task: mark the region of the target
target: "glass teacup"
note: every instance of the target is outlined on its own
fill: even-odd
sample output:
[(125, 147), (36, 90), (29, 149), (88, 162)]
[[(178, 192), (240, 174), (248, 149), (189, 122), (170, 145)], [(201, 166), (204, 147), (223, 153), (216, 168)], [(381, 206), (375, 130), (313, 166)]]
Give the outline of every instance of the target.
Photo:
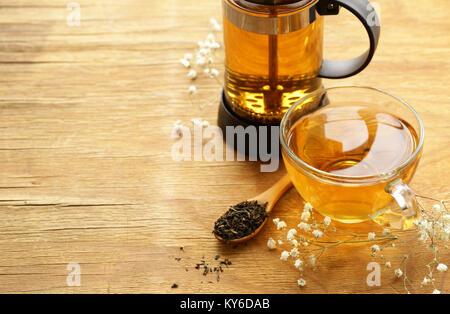
[[(356, 223), (371, 220), (400, 229), (409, 229), (418, 215), (418, 211), (414, 193), (408, 186), (416, 169), (422, 153), (424, 138), (423, 122), (413, 108), (400, 98), (378, 89), (368, 87), (344, 86), (319, 90), (305, 97), (292, 106), (282, 120), (280, 132), (283, 158), (289, 175), (295, 187), (302, 197), (323, 215), (344, 223)], [(394, 198), (399, 206), (393, 206), (387, 211)]]

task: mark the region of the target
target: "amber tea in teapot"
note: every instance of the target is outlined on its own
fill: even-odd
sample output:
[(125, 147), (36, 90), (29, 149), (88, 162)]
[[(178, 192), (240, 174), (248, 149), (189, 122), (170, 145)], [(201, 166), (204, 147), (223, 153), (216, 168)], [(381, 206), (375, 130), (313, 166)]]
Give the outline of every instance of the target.
[[(247, 0), (223, 0), (224, 24), (224, 37), (226, 57), (225, 84), (224, 91), (226, 106), (239, 119), (266, 125), (277, 125), (287, 110), (297, 101), (306, 95), (322, 87), (322, 78), (341, 78), (356, 74), (368, 65), (376, 49), (379, 33), (379, 25), (371, 25), (369, 15), (375, 12), (367, 0)], [(340, 6), (345, 7), (357, 16), (367, 29), (370, 40), (370, 49), (360, 57), (344, 61), (323, 60), (323, 43), (324, 15), (337, 14)]]

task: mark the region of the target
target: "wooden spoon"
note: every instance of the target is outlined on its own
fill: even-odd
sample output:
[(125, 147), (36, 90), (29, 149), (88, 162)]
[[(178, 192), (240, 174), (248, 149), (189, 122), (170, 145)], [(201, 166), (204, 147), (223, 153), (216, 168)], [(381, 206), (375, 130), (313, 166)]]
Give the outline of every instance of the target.
[(264, 192), (253, 198), (247, 201), (257, 201), (259, 205), (267, 203), (266, 210), (267, 217), (263, 222), (254, 232), (249, 235), (242, 238), (230, 240), (226, 240), (215, 234), (215, 236), (219, 241), (224, 242), (230, 244), (239, 244), (247, 241), (253, 238), (257, 234), (258, 234), (268, 220), (269, 216), (277, 202), (281, 197), (292, 185), (292, 182), (287, 174), (276, 183), (270, 188)]

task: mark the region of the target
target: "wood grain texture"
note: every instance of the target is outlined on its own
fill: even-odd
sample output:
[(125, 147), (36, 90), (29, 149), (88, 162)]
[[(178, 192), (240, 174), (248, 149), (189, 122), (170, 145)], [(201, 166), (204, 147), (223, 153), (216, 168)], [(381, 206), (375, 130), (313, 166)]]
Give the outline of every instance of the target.
[[(403, 293), (401, 281), (395, 280), (391, 270), (383, 270), (381, 287), (368, 288), (366, 284), (366, 266), (371, 260), (368, 245), (347, 246), (327, 252), (316, 271), (305, 275), (309, 285), (301, 290), (297, 285), (298, 273), (293, 266), (280, 262), (278, 253), (268, 251), (265, 244), (269, 236), (278, 238), (279, 234), (271, 223), (248, 245), (233, 249), (218, 243), (211, 234), (213, 222), (228, 206), (262, 192), (283, 175), (283, 170), (269, 174), (259, 173), (259, 164), (246, 162), (174, 162), (171, 157), (171, 132), (174, 121), (179, 119), (188, 125), (190, 118), (199, 117), (215, 123), (218, 97), (223, 80), (199, 79), (196, 83), (199, 93), (191, 99), (186, 95), (190, 82), (178, 60), (209, 33), (209, 18), (221, 19), (220, 0), (165, 0), (94, 1), (81, 0), (81, 26), (68, 27), (66, 1), (1, 0), (0, 5), (0, 292), (114, 293), (179, 292), (208, 293), (310, 293), (325, 292), (348, 293)], [(349, 79), (325, 82), (326, 86), (353, 84), (376, 86), (403, 97), (415, 107), (424, 120), (426, 132), (425, 152), (411, 187), (421, 194), (449, 200), (450, 152), (449, 138), (450, 24), (448, 19), (450, 4), (448, 0), (417, 1), (412, 6), (408, 0), (378, 0), (381, 9), (382, 31), (380, 46), (372, 63), (363, 73)], [(341, 15), (326, 18), (326, 57), (345, 58), (363, 51), (367, 44), (364, 32), (354, 17), (343, 11)], [(285, 220), (292, 226), (296, 225), (303, 202), (295, 190), (290, 190), (278, 204), (275, 215)], [(218, 284), (213, 276), (204, 277), (192, 267), (203, 258), (212, 261), (218, 253), (234, 262), (223, 274)], [(425, 247), (421, 247), (409, 260), (408, 272), (415, 285), (412, 292), (429, 292), (418, 285), (425, 273), (425, 265), (432, 257)], [(66, 285), (67, 265), (70, 261), (81, 264), (81, 287), (70, 287)], [(385, 255), (396, 265), (409, 248), (400, 248)], [(450, 292), (450, 281), (439, 276), (439, 288), (446, 293)], [(380, 229), (368, 223), (356, 227), (361, 233)], [(224, 72), (219, 53), (216, 67)], [(441, 259), (450, 262), (448, 250)], [(170, 289), (173, 283), (178, 283), (179, 289)]]

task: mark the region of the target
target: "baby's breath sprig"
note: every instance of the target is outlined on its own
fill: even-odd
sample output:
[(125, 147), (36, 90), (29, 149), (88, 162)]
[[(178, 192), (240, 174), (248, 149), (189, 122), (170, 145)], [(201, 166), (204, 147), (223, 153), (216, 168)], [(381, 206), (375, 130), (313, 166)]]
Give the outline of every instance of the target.
[[(208, 34), (205, 40), (201, 40), (197, 42), (197, 46), (193, 53), (186, 53), (180, 62), (188, 71), (187, 77), (192, 81), (195, 81), (199, 76), (203, 74), (210, 78), (215, 79), (222, 87), (222, 83), (218, 79), (220, 72), (214, 66), (214, 58), (217, 51), (223, 46), (217, 41), (213, 31), (221, 31), (221, 27), (215, 19), (210, 19), (210, 26), (213, 32)], [(190, 96), (196, 95), (197, 89), (195, 85), (190, 85), (188, 90)]]
[[(402, 257), (400, 264), (394, 271), (395, 277), (403, 279), (403, 285), (406, 292), (411, 293), (407, 286), (412, 284), (407, 275), (407, 261), (422, 243), (427, 243), (429, 248), (433, 253), (433, 260), (425, 266), (428, 271), (423, 281), (422, 286), (430, 284), (434, 288), (433, 293), (441, 293), (436, 287), (433, 275), (435, 271), (446, 272), (448, 266), (440, 262), (438, 255), (441, 249), (447, 250), (450, 232), (450, 217), (445, 202), (431, 198), (418, 196), (417, 199), (420, 211), (419, 218), (415, 221), (416, 229), (405, 234), (413, 236), (404, 240), (391, 232), (389, 228), (384, 228), (383, 233), (379, 234), (372, 232), (363, 235), (339, 229), (332, 225), (330, 217), (325, 217), (322, 222), (317, 221), (316, 216), (312, 214), (313, 210), (311, 204), (306, 203), (300, 216), (300, 222), (297, 226), (300, 232), (295, 229), (289, 229), (286, 238), (289, 244), (294, 247), (290, 252), (285, 250), (280, 259), (286, 262), (291, 257), (294, 261), (294, 266), (300, 271), (301, 277), (298, 281), (298, 285), (303, 287), (307, 284), (303, 276), (305, 268), (315, 269), (319, 260), (325, 251), (342, 245), (358, 243), (365, 243), (372, 244), (370, 248), (372, 256), (381, 260), (387, 269), (392, 268), (392, 263), (384, 257), (383, 252), (387, 249), (395, 248), (399, 244), (406, 244), (412, 247), (410, 251)], [(426, 210), (419, 198), (430, 200), (439, 203), (434, 205), (431, 210)], [(286, 223), (278, 218), (273, 220), (279, 231), (287, 228)], [(276, 249), (277, 242), (270, 238), (268, 245), (271, 250)], [(282, 240), (278, 240), (279, 245), (283, 244)]]
[[(434, 275), (436, 271), (441, 272), (447, 271), (447, 265), (441, 262), (439, 257), (440, 253), (448, 249), (448, 244), (450, 236), (450, 216), (445, 201), (423, 196), (417, 196), (416, 198), (419, 209), (419, 218), (413, 223), (417, 228), (406, 234), (410, 237), (405, 240), (399, 241), (399, 244), (406, 244), (412, 248), (402, 257), (399, 267), (394, 273), (398, 278), (403, 277), (403, 288), (407, 293), (411, 293), (409, 288), (412, 284), (408, 277), (407, 270), (407, 263), (411, 256), (416, 252), (418, 248), (424, 245), (432, 252), (432, 260), (425, 265), (426, 273), (421, 284), (422, 287), (431, 285), (434, 294), (440, 293), (435, 284), (436, 281)], [(436, 203), (430, 207), (432, 208), (427, 210), (423, 203), (423, 200), (431, 201)]]
[[(281, 254), (281, 261), (288, 261), (291, 257), (294, 262), (294, 266), (300, 271), (301, 277), (298, 281), (298, 285), (303, 288), (307, 283), (303, 276), (305, 268), (316, 269), (319, 261), (323, 254), (328, 250), (346, 244), (371, 242), (381, 244), (397, 240), (398, 236), (394, 235), (389, 232), (382, 235), (371, 234), (361, 235), (348, 231), (339, 229), (332, 225), (331, 217), (324, 217), (323, 221), (318, 221), (316, 215), (313, 215), (313, 208), (310, 203), (306, 203), (300, 216), (300, 222), (297, 229), (289, 229), (286, 235), (287, 243), (293, 247), (291, 251), (284, 250)], [(287, 228), (286, 223), (278, 218), (272, 219), (278, 230), (282, 230)], [(269, 249), (274, 250), (277, 243), (270, 237), (268, 244)], [(279, 245), (283, 244), (282, 240), (278, 240)]]

